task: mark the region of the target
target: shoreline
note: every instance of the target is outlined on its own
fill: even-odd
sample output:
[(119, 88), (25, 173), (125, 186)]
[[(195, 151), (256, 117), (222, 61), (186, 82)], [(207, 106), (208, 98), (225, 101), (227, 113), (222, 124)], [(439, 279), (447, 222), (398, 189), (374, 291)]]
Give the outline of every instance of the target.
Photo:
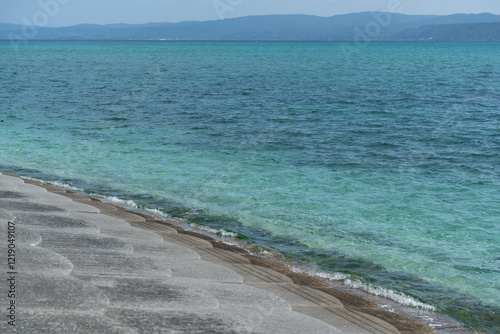
[[(191, 224), (181, 219), (162, 216), (155, 216), (153, 212), (146, 209), (140, 209), (129, 206), (127, 204), (119, 205), (105, 199), (95, 198), (106, 203), (120, 207), (132, 212), (141, 214), (149, 217), (176, 221), (176, 225), (184, 231), (180, 233), (185, 233), (215, 242), (226, 244), (229, 248), (222, 248), (240, 254), (242, 250), (247, 253), (258, 258), (287, 267), (284, 271), (276, 270), (285, 275), (289, 273), (309, 276), (315, 280), (319, 280), (327, 284), (334, 289), (354, 295), (371, 303), (374, 303), (383, 310), (391, 313), (397, 316), (404, 316), (429, 326), (437, 334), (487, 334), (489, 333), (470, 329), (458, 321), (444, 314), (439, 313), (437, 309), (432, 310), (414, 306), (406, 305), (394, 299), (378, 294), (372, 293), (362, 287), (354, 287), (345, 283), (343, 280), (337, 280), (324, 277), (324, 274), (332, 274), (322, 270), (314, 265), (310, 263), (292, 258), (285, 258), (279, 251), (267, 249), (257, 244), (249, 245), (243, 240), (236, 239), (229, 236), (221, 236), (206, 229), (202, 226), (195, 223)], [(382, 289), (400, 296), (411, 299), (426, 306), (433, 307), (419, 301), (414, 297), (383, 288), (376, 286), (372, 286), (376, 289)], [(424, 334), (426, 332), (422, 331), (414, 333)], [(270, 269), (277, 270), (271, 264)]]
[[(358, 310), (385, 321), (396, 327), (402, 333), (434, 333), (438, 334), (461, 333), (466, 334), (483, 333), (465, 328), (462, 324), (455, 320), (437, 312), (424, 310), (404, 305), (391, 299), (374, 295), (362, 289), (348, 286), (342, 282), (315, 276), (306, 263), (293, 259), (283, 260), (279, 258), (251, 252), (240, 240), (236, 239), (240, 245), (226, 243), (223, 239), (232, 239), (212, 234), (208, 231), (194, 227), (182, 219), (154, 215), (154, 212), (144, 209), (140, 209), (129, 206), (125, 202), (121, 204), (112, 203), (103, 199), (59, 186), (51, 185), (46, 181), (24, 177), (6, 172), (2, 174), (21, 178), (24, 182), (43, 187), (50, 192), (69, 197), (75, 201), (81, 201), (99, 208), (105, 214), (110, 214), (111, 208), (116, 211), (128, 214), (137, 215), (143, 218), (148, 226), (139, 226), (137, 227), (157, 229), (163, 226), (176, 229), (178, 233), (201, 239), (211, 244), (215, 248), (233, 253), (248, 258), (252, 264), (273, 270), (288, 277), (297, 285), (310, 287), (332, 296), (340, 300), (351, 308)], [(447, 326), (440, 326), (439, 322), (445, 323)], [(300, 269), (294, 271), (294, 267)]]

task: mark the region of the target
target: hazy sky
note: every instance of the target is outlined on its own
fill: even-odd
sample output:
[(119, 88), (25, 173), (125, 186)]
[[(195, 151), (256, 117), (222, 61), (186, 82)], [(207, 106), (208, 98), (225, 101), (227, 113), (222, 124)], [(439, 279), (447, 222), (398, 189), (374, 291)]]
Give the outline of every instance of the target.
[(7, 23), (25, 24), (29, 22), (41, 26), (64, 26), (85, 23), (95, 23), (99, 24), (118, 23), (175, 22), (189, 20), (210, 20), (251, 15), (278, 14), (308, 14), (324, 16), (366, 11), (387, 11), (397, 7), (399, 12), (406, 14), (441, 14), (490, 12), (496, 14), (500, 14), (500, 0), (0, 0), (0, 22)]

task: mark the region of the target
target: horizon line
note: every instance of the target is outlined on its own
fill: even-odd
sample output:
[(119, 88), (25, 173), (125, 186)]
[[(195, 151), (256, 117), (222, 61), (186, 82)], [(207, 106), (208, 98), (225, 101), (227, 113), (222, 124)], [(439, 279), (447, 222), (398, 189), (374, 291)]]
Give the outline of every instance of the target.
[[(50, 25), (42, 26), (33, 25), (31, 26), (42, 28), (65, 28), (86, 25), (102, 26), (117, 25), (136, 25), (161, 24), (169, 24), (192, 23), (201, 23), (208, 22), (225, 21), (250, 17), (286, 16), (305, 16), (323, 18), (330, 18), (351, 15), (370, 13), (388, 13), (407, 16), (424, 16), (443, 17), (457, 15), (481, 15), (488, 14), (496, 16), (500, 16), (500, 14), (495, 14), (491, 12), (469, 13), (437, 14), (408, 14), (386, 11), (388, 10), (379, 10), (377, 11), (366, 11), (332, 15), (328, 16), (323, 16), (311, 14), (274, 14), (252, 15), (247, 15), (230, 18), (203, 20), (204, 21), (196, 20), (188, 20), (173, 22), (166, 21), (156, 22), (134, 23), (126, 23), (122, 22), (118, 23), (79, 23), (71, 25), (57, 26), (48, 26)], [(0, 22), (0, 24), (20, 26), (27, 26), (22, 24), (16, 23)]]

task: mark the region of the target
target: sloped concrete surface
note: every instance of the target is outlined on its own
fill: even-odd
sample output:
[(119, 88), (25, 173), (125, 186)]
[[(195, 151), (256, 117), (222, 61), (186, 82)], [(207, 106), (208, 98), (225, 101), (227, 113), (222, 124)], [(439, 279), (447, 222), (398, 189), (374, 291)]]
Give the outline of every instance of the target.
[(5, 259), (0, 273), (2, 282), (0, 294), (0, 307), (9, 317), (3, 316), (0, 325), (0, 333), (217, 333), (316, 333), (354, 334), (367, 333), (401, 333), (393, 325), (362, 312), (345, 309), (341, 301), (333, 296), (310, 287), (296, 285), (291, 278), (272, 269), (252, 264), (249, 258), (234, 252), (217, 249), (211, 241), (181, 232), (176, 226), (160, 223), (153, 224), (148, 218), (81, 195), (4, 173), (0, 175), (0, 248), (6, 255), (9, 248), (15, 250), (15, 264), (9, 265)]

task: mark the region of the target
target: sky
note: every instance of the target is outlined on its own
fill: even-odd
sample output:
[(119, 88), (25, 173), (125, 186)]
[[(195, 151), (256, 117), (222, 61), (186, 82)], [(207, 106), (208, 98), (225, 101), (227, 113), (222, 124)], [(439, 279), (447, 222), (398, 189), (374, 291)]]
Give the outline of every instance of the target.
[(279, 14), (305, 14), (323, 16), (370, 11), (395, 11), (405, 14), (429, 14), (442, 15), (460, 13), (479, 13), (488, 12), (500, 15), (500, 0), (0, 0), (0, 22), (26, 25), (49, 26), (68, 26), (84, 23), (99, 24), (198, 21), (203, 21), (254, 15)]

